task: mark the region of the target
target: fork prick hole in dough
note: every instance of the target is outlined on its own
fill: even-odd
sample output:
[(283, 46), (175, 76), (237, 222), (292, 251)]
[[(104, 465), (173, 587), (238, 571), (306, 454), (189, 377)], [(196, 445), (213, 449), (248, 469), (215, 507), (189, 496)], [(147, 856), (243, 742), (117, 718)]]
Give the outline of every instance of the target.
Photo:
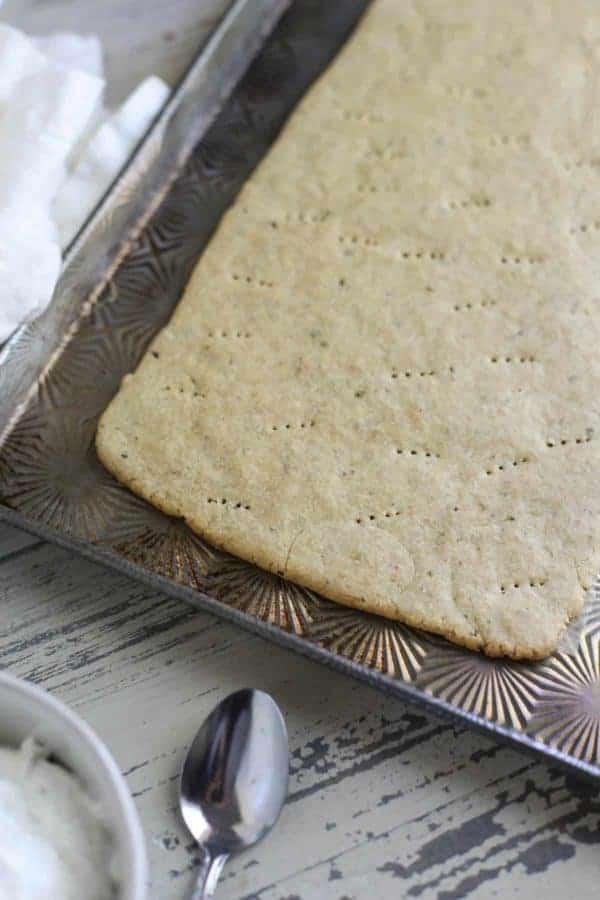
[(376, 522), (378, 518), (382, 518), (391, 519), (400, 516), (401, 514), (400, 510), (392, 509), (378, 514), (374, 513), (370, 513), (365, 516), (360, 516), (355, 518), (355, 524), (361, 525), (370, 522)]
[(582, 223), (578, 226), (572, 226), (569, 230), (569, 234), (583, 233), (594, 230), (595, 231), (600, 230), (600, 220), (595, 220), (588, 223)]
[(207, 497), (206, 500), (207, 503), (217, 505), (222, 507), (227, 506), (238, 510), (243, 509), (247, 511), (250, 510), (250, 505), (242, 503), (241, 501), (234, 502), (225, 497), (217, 498), (211, 497)]
[(515, 363), (521, 364), (536, 363), (536, 358), (531, 354), (527, 355), (523, 354), (516, 356), (507, 355), (501, 356), (495, 354), (488, 358), (492, 364), (504, 363), (508, 365)]
[(396, 451), (396, 455), (406, 455), (414, 457), (421, 456), (431, 459), (432, 458), (439, 459), (442, 457), (439, 453), (428, 450), (420, 450), (415, 448), (409, 449), (405, 449), (397, 446)]
[(292, 431), (298, 429), (314, 428), (316, 424), (315, 420), (310, 420), (307, 422), (303, 421), (297, 424), (291, 423), (285, 423), (281, 425), (274, 424), (270, 426), (270, 430), (274, 432), (281, 430), (285, 430)]
[(236, 330), (230, 332), (224, 329), (222, 330), (211, 330), (206, 333), (209, 338), (227, 338), (246, 339), (251, 337), (251, 333), (248, 331)]
[(522, 581), (520, 580), (516, 580), (507, 586), (505, 583), (500, 585), (500, 592), (504, 594), (509, 589), (520, 590), (527, 587), (534, 588), (544, 587), (547, 583), (547, 578), (527, 578)]
[(579, 446), (592, 442), (593, 433), (593, 429), (588, 429), (584, 438), (582, 435), (569, 439), (565, 438), (557, 439), (550, 438), (545, 442), (546, 447), (551, 449), (559, 446), (564, 447), (574, 443)]
[(519, 458), (511, 460), (510, 462), (497, 464), (491, 468), (485, 468), (485, 475), (490, 476), (497, 472), (503, 472), (510, 468), (514, 468), (522, 464), (530, 463), (530, 459), (527, 455)]
[[(393, 257), (398, 260), (411, 261), (417, 261), (424, 264), (428, 261), (444, 262), (446, 258), (445, 251), (433, 249), (429, 250), (422, 248), (401, 251)], [(364, 234), (354, 233), (349, 234), (339, 233), (337, 239), (339, 244), (343, 246), (362, 246), (366, 248), (379, 248), (379, 241), (375, 238)], [(351, 248), (348, 253), (353, 254)]]
[(248, 274), (242, 275), (234, 271), (231, 275), (232, 280), (237, 282), (242, 281), (249, 285), (255, 285), (261, 287), (274, 288), (274, 283), (269, 280), (262, 278), (256, 278)]
[[(397, 380), (402, 375), (407, 379), (414, 378), (430, 378), (435, 377), (439, 374), (436, 370), (430, 369), (410, 370), (412, 369), (401, 370), (393, 369), (390, 376), (393, 380)], [(454, 374), (455, 369), (452, 365), (447, 370), (449, 374)]]

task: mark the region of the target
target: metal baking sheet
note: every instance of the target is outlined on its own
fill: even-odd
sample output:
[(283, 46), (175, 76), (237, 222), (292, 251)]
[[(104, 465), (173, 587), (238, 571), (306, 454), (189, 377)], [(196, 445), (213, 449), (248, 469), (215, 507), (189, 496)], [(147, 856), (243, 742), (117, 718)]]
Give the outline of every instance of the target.
[(541, 754), (600, 782), (600, 589), (591, 590), (583, 616), (554, 655), (535, 665), (486, 658), (396, 623), (333, 604), (304, 589), (211, 548), (177, 520), (166, 517), (121, 487), (101, 466), (93, 450), (96, 422), (126, 373), (136, 366), (151, 339), (169, 318), (193, 266), (223, 212), (274, 139), (296, 101), (338, 50), (368, 4), (357, 0), (294, 0), (237, 0), (201, 53), (117, 182), (71, 248), (53, 301), (45, 315), (13, 336), (0, 357), (0, 518), (75, 550), (374, 685), (433, 710), (454, 715), (495, 736)]

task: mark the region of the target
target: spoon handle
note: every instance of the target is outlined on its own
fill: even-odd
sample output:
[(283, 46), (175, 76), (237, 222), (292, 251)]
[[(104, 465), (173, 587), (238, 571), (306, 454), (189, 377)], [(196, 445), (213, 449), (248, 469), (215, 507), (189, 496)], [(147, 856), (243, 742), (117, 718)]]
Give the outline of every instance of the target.
[(191, 895), (190, 900), (206, 900), (213, 895), (224, 864), (228, 858), (228, 854), (214, 855), (207, 849), (202, 847), (203, 858), (199, 868), (196, 874), (196, 883)]

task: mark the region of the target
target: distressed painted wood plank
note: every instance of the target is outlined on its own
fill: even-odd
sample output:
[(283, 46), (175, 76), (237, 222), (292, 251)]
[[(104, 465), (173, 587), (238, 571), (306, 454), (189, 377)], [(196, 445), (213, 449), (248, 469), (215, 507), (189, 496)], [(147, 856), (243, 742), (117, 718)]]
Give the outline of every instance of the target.
[(292, 751), (290, 798), (277, 829), (268, 840), (228, 865), (220, 895), (226, 898), (360, 898), (375, 890), (378, 896), (450, 897), (525, 894), (541, 889), (558, 898), (574, 882), (581, 897), (593, 896), (600, 838), (600, 800), (597, 794), (537, 762), (467, 731), (433, 719), (324, 668), (276, 648), (206, 614), (191, 609), (64, 551), (44, 545), (0, 565), (0, 664), (49, 688), (83, 714), (107, 741), (125, 773), (141, 813), (149, 842), (153, 872), (152, 898), (185, 898), (198, 853), (181, 826), (176, 811), (176, 782), (186, 746), (200, 721), (224, 694), (248, 683), (272, 692), (286, 713)]
[(10, 527), (0, 522), (0, 561), (4, 558), (13, 554), (26, 552), (27, 548), (33, 547), (41, 543), (39, 539), (22, 531)]

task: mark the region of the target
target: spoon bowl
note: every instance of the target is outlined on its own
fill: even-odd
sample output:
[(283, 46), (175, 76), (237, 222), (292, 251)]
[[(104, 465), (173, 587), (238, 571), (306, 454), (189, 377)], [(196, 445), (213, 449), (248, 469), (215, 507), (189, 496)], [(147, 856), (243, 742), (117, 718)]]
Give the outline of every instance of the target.
[(180, 783), (180, 808), (185, 824), (205, 853), (192, 900), (201, 900), (214, 892), (222, 866), (229, 855), (249, 847), (264, 837), (276, 822), (287, 795), (289, 772), (289, 756), (287, 732), (281, 712), (272, 698), (262, 691), (246, 689), (231, 694), (219, 703), (200, 728), (189, 749), (183, 768)]

